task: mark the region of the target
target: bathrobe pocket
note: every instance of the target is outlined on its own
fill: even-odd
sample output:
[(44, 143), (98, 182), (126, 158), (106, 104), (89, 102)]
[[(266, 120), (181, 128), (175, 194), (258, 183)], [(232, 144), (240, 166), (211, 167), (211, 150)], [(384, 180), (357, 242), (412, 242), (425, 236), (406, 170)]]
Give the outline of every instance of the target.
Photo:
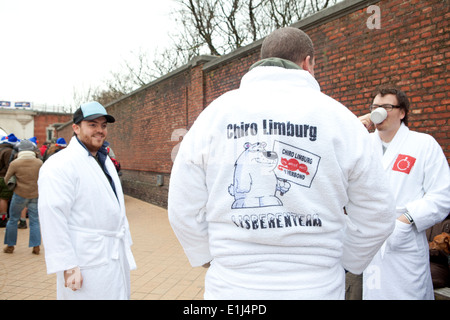
[(387, 240), (387, 245), (386, 250), (394, 252), (417, 252), (418, 249), (417, 246), (412, 224), (407, 224), (400, 221), (396, 219), (396, 222), (394, 230)]
[(72, 230), (71, 233), (73, 245), (77, 256), (78, 262), (80, 268), (87, 268), (94, 267), (106, 264), (108, 263), (107, 254), (108, 250), (105, 236), (98, 234), (80, 231), (76, 230)]

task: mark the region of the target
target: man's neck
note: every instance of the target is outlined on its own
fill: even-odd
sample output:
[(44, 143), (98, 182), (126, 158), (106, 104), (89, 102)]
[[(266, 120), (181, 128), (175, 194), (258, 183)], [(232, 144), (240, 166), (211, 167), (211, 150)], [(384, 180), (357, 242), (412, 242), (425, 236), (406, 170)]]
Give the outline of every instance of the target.
[(386, 143), (390, 143), (394, 138), (400, 127), (400, 126), (391, 130), (381, 130), (383, 131), (378, 130), (379, 135), (381, 140)]

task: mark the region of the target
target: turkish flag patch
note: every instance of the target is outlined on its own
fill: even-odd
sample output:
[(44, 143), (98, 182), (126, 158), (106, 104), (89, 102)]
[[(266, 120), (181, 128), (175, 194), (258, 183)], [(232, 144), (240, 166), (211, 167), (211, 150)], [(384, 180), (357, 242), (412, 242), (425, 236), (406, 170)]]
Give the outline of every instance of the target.
[(393, 171), (397, 171), (409, 174), (416, 161), (416, 158), (406, 155), (399, 154), (396, 160), (392, 169)]

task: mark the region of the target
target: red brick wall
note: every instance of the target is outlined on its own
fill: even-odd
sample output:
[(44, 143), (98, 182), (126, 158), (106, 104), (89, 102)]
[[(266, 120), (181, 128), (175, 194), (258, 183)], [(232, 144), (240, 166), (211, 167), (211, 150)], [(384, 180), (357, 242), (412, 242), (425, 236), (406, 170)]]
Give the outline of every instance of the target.
[[(301, 29), (309, 34), (315, 44), (316, 56), (315, 76), (321, 86), (322, 91), (345, 105), (357, 115), (366, 113), (372, 100), (371, 95), (376, 86), (392, 82), (406, 92), (410, 100), (411, 106), (409, 117), (409, 128), (433, 135), (443, 148), (450, 162), (450, 79), (449, 74), (450, 50), (449, 35), (450, 4), (445, 1), (380, 1), (376, 4), (380, 9), (381, 29), (369, 29), (366, 23), (373, 13), (364, 8), (327, 23)], [(251, 64), (259, 59), (259, 45), (257, 50), (206, 73), (206, 102), (209, 103), (223, 93), (239, 86), (239, 80)]]
[(59, 123), (62, 124), (72, 120), (72, 114), (67, 114), (39, 113), (34, 116), (34, 134), (39, 142), (38, 147), (42, 146), (42, 145), (46, 140), (47, 135), (46, 134), (46, 128), (53, 124)]
[(316, 72), (323, 91), (344, 104), (357, 114), (365, 113), (372, 100), (371, 95), (374, 88), (384, 83), (394, 83), (407, 93), (411, 104), (409, 119), (409, 127), (414, 130), (431, 134), (441, 145), (450, 160), (450, 91), (449, 64), (450, 60), (449, 37), (449, 1), (381, 1), (377, 4), (381, 11), (381, 29), (369, 29), (366, 24), (367, 18), (371, 16), (365, 8), (330, 23), (308, 30), (315, 43), (317, 53), (317, 63)]
[[(343, 103), (358, 115), (365, 113), (371, 101), (371, 93), (376, 86), (389, 82), (397, 85), (406, 91), (411, 101), (409, 128), (433, 135), (443, 148), (450, 160), (450, 135), (449, 130), (450, 108), (450, 63), (449, 2), (437, 0), (424, 1), (345, 1), (338, 6), (342, 9), (331, 8), (315, 17), (306, 19), (294, 25), (310, 34), (316, 49), (316, 77), (321, 86), (323, 92)], [(163, 78), (108, 106), (108, 110), (118, 121), (110, 126), (109, 139), (123, 169), (123, 183), (125, 192), (165, 207), (172, 163), (171, 155), (183, 134), (190, 126), (203, 108), (223, 93), (239, 87), (240, 79), (259, 58), (260, 41), (229, 55), (208, 62), (201, 59)], [(380, 29), (369, 29), (367, 22), (374, 12), (367, 12), (368, 2), (380, 8)], [(163, 186), (156, 185), (158, 174), (164, 179)], [(356, 3), (361, 7), (354, 9), (346, 4)]]
[(170, 173), (172, 164), (171, 151), (177, 142), (171, 140), (172, 131), (179, 128), (187, 128), (187, 98), (190, 80), (189, 73), (184, 72), (176, 76), (135, 93), (120, 101), (107, 107), (108, 112), (116, 117), (116, 122), (109, 125), (108, 136), (111, 146), (121, 163), (122, 168), (126, 170), (148, 171), (162, 173)]
[(241, 77), (246, 73), (247, 73), (252, 64), (253, 64), (259, 60), (260, 52), (260, 46), (255, 47), (244, 54), (232, 60), (214, 67), (208, 68), (205, 71), (205, 106), (209, 105), (211, 102), (225, 92), (239, 88)]
[[(187, 71), (178, 73), (164, 81), (160, 81), (147, 88), (143, 88), (123, 99), (107, 107), (108, 112), (116, 117), (116, 122), (108, 126), (108, 140), (121, 166), (122, 172), (122, 184), (125, 193), (162, 206), (167, 206), (167, 198), (169, 175), (172, 165), (171, 152), (179, 141), (178, 137), (172, 138), (172, 133), (177, 129), (183, 128), (185, 133), (189, 125), (188, 118), (194, 120), (204, 105), (197, 106), (198, 111), (196, 115), (190, 113), (187, 107), (190, 93), (195, 96), (195, 88), (191, 88), (190, 83), (191, 73)], [(162, 175), (164, 184), (161, 186), (157, 184), (157, 175)], [(201, 94), (194, 99), (191, 103), (196, 104)]]
[(67, 143), (69, 143), (74, 134), (74, 132), (72, 126), (72, 117), (71, 115), (70, 122), (71, 123), (67, 123), (63, 126), (58, 128), (58, 130), (56, 134), (57, 136), (57, 138), (63, 138), (65, 139)]

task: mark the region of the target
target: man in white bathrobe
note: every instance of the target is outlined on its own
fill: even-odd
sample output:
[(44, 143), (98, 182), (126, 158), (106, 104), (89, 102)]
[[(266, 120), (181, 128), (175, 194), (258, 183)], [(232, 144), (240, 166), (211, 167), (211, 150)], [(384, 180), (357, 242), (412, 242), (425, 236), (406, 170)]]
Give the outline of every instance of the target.
[(344, 269), (358, 273), (362, 272), (394, 227), (395, 211), (393, 199), (386, 185), (379, 155), (373, 154), (368, 133), (358, 119), (344, 106), (322, 93), (314, 75), (314, 50), (311, 39), (301, 30), (294, 28), (282, 28), (265, 38), (261, 52), (262, 60), (255, 64), (242, 79), (240, 88), (222, 95), (203, 111), (182, 141), (171, 175), (168, 210), (170, 222), (192, 266), (210, 265), (205, 280), (205, 299), (344, 299)]
[(38, 181), (39, 189), (39, 216), (45, 251), (45, 255), (48, 273), (57, 273), (57, 299), (130, 299), (130, 271), (136, 267), (130, 247), (132, 243), (125, 211), (124, 197), (119, 179), (114, 165), (107, 155), (107, 124), (116, 121), (98, 102), (90, 102), (82, 105), (74, 114), (73, 127), (75, 134), (66, 148), (49, 158), (41, 168)]
[[(442, 149), (433, 137), (427, 134), (411, 131), (407, 126), (408, 122), (409, 102), (405, 93), (394, 86), (385, 86), (376, 91), (371, 110), (380, 107), (387, 109), (387, 118), (376, 126), (375, 132), (371, 134), (374, 142), (375, 152), (382, 156), (382, 164), (388, 176), (390, 188), (396, 199), (397, 217), (396, 225), (393, 233), (386, 241), (363, 274), (363, 299), (434, 299), (433, 289), (429, 263), (429, 248), (426, 236), (426, 230), (446, 218), (450, 210), (450, 172), (448, 163)], [(368, 127), (372, 126), (370, 114), (360, 118), (362, 122)]]

